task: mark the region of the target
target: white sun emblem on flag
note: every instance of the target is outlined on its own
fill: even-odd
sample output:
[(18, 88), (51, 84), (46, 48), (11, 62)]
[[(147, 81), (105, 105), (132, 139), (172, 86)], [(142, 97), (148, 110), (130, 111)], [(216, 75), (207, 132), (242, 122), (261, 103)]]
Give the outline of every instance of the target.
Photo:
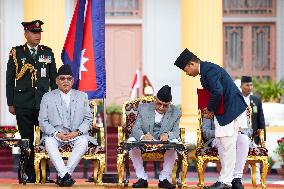
[(81, 73), (84, 71), (88, 71), (84, 65), (89, 59), (89, 58), (84, 57), (84, 52), (85, 54), (86, 49), (83, 49), (81, 53), (81, 58), (80, 67), (79, 78), (81, 81)]

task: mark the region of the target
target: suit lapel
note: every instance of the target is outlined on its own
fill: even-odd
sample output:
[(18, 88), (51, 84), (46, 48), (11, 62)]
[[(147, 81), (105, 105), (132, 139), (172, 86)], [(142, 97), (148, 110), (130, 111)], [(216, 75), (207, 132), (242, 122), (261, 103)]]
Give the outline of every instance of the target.
[(60, 93), (61, 92), (57, 89), (54, 91), (56, 95), (55, 101), (58, 112), (63, 123), (63, 112), (62, 105), (62, 101)]
[(77, 101), (76, 94), (74, 90), (71, 90), (70, 104), (71, 118), (71, 124), (75, 116), (76, 106)]
[(148, 124), (150, 125), (149, 130), (150, 134), (153, 135), (153, 131), (155, 120), (155, 106), (153, 102), (149, 108), (150, 108), (150, 112), (149, 110), (150, 113), (148, 117), (149, 119), (149, 123)]
[(169, 108), (163, 117), (161, 121), (161, 123), (160, 136), (168, 127), (169, 120), (172, 112), (172, 108), (170, 104)]

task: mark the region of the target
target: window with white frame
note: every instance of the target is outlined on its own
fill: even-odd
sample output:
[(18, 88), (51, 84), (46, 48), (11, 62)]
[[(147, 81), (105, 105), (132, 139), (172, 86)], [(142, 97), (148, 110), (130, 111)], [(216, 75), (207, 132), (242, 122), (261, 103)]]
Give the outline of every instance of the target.
[(106, 0), (105, 3), (105, 13), (106, 17), (117, 17), (128, 18), (130, 17), (134, 18), (141, 17), (142, 7), (142, 0)]

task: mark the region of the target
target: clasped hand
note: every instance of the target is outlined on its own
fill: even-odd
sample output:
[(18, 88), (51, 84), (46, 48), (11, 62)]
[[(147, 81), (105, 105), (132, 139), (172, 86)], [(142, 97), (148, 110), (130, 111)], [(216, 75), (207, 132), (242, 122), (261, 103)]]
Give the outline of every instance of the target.
[(56, 136), (63, 141), (68, 141), (73, 139), (78, 136), (78, 132), (74, 131), (72, 132), (63, 132), (57, 133), (57, 135)]
[[(143, 140), (154, 140), (154, 138), (148, 131), (147, 135), (146, 133), (142, 139)], [(168, 134), (166, 133), (164, 133), (160, 135), (160, 141), (168, 141)]]
[(209, 111), (207, 108), (204, 108), (203, 111), (203, 117), (209, 119), (213, 119), (214, 115), (214, 112)]

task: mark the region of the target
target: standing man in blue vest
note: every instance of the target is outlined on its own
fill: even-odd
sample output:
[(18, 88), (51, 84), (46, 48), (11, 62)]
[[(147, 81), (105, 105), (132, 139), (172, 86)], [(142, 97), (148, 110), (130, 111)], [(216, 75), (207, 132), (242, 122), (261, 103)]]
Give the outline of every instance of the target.
[[(242, 94), (226, 71), (221, 67), (213, 63), (202, 61), (194, 54), (187, 49), (185, 49), (176, 60), (174, 64), (185, 72), (189, 76), (193, 77), (200, 76), (200, 81), (203, 88), (210, 91), (210, 100), (207, 108), (203, 109), (204, 117), (210, 119), (214, 117), (215, 131), (215, 136), (219, 145), (218, 146), (218, 151), (222, 169), (218, 181), (208, 188), (213, 189), (227, 189), (231, 188), (236, 189), (243, 189), (241, 178), (233, 178), (233, 176), (236, 160), (236, 144), (239, 131), (243, 128), (247, 128), (248, 122), (246, 111), (247, 105), (244, 100)], [(219, 105), (222, 97), (224, 101), (224, 114), (220, 115), (218, 112)]]

